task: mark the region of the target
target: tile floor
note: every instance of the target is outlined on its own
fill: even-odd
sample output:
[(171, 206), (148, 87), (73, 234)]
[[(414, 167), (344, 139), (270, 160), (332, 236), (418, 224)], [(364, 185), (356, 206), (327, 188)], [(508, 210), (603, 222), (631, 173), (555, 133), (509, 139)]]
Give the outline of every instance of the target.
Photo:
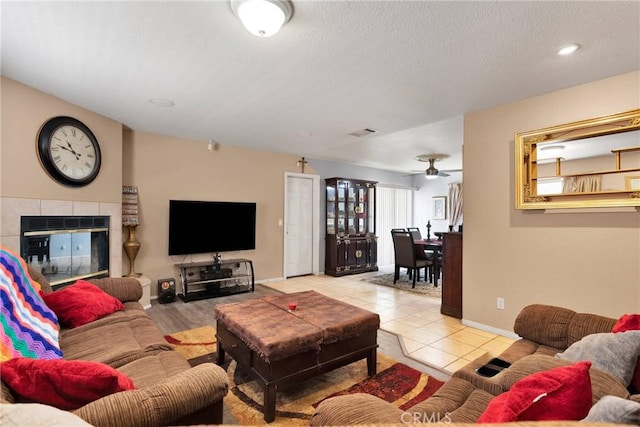
[(440, 301), (417, 294), (361, 281), (366, 275), (360, 274), (337, 278), (323, 275), (298, 277), (276, 282), (262, 284), (286, 293), (310, 290), (314, 290), (328, 296), (377, 313), (381, 318), (381, 329), (398, 334), (406, 356), (436, 368), (452, 373), (469, 362), (486, 353), (496, 356), (508, 347), (514, 340), (463, 325), (460, 320), (440, 314)]

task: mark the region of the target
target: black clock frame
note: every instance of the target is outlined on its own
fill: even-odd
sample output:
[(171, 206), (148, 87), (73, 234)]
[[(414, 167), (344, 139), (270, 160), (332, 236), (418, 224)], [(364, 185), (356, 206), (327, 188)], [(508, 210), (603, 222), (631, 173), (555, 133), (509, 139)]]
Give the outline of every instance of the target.
[[(51, 119), (44, 123), (38, 134), (37, 145), (38, 156), (43, 167), (48, 174), (55, 180), (64, 185), (75, 187), (79, 187), (87, 185), (95, 180), (101, 168), (101, 153), (100, 146), (93, 132), (83, 123), (75, 118), (64, 116), (59, 116)], [(96, 159), (94, 171), (89, 175), (83, 178), (77, 179), (72, 178), (62, 173), (55, 165), (49, 148), (51, 144), (51, 139), (56, 130), (63, 126), (73, 126), (84, 132), (96, 149)]]

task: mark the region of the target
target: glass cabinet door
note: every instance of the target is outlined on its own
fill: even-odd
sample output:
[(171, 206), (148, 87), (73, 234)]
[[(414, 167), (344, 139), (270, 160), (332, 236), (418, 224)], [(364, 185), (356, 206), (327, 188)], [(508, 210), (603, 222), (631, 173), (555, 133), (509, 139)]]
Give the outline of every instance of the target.
[(332, 235), (336, 235), (336, 224), (335, 226), (336, 218), (336, 191), (335, 187), (331, 186), (327, 186), (326, 189), (327, 204), (326, 217), (326, 233)]
[(364, 204), (367, 206), (366, 216), (367, 214), (367, 231), (366, 229), (367, 234), (374, 235), (375, 233), (375, 186), (369, 186), (366, 193), (367, 195), (367, 199)]
[(346, 232), (346, 196), (347, 182), (343, 181), (338, 181), (337, 188), (338, 197), (337, 200), (338, 211), (337, 214), (337, 218), (338, 234), (343, 236)]
[(367, 207), (366, 202), (367, 198), (366, 187), (362, 185), (356, 185), (356, 197), (357, 195), (356, 205), (354, 211), (354, 215), (356, 222), (356, 229), (355, 234), (362, 235), (367, 234)]
[(375, 234), (375, 183), (370, 182), (337, 178), (326, 179), (326, 233), (337, 237), (350, 236), (367, 236)]
[(347, 214), (348, 227), (347, 234), (352, 235), (357, 234), (356, 229), (356, 220), (355, 216), (356, 202), (356, 197), (355, 188), (351, 185), (349, 185), (347, 191), (348, 189), (347, 211), (346, 216)]

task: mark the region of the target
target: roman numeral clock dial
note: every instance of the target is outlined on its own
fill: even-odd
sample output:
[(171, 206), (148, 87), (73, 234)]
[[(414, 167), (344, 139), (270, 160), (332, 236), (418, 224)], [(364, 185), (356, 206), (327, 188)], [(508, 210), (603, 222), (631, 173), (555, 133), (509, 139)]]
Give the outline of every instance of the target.
[(74, 118), (61, 116), (53, 118), (44, 123), (38, 135), (37, 146), (38, 155), (41, 163), (46, 172), (55, 180), (64, 185), (75, 187), (87, 185), (97, 177), (101, 164), (101, 151), (96, 137), (86, 125)]

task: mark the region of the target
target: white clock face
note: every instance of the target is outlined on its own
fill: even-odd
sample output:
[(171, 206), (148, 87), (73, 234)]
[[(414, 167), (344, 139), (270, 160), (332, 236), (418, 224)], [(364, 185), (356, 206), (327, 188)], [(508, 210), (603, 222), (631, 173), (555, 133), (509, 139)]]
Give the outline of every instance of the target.
[(97, 162), (96, 147), (89, 137), (83, 131), (76, 127), (68, 125), (57, 128), (51, 136), (49, 148), (51, 159), (54, 167), (59, 170), (62, 174), (72, 179), (77, 180), (85, 179), (93, 173), (97, 166)]

